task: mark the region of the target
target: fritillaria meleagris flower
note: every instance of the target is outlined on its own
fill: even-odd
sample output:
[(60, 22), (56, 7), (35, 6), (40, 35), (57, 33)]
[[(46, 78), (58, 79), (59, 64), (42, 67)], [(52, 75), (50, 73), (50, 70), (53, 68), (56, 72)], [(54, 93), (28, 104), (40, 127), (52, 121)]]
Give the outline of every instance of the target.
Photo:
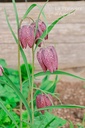
[(27, 46), (28, 45), (31, 49), (34, 44), (35, 39), (34, 34), (34, 30), (31, 26), (25, 25), (23, 26), (19, 29), (19, 38), (22, 48), (26, 48)]
[[(38, 25), (40, 29), (41, 27), (41, 29), (43, 33), (46, 29), (46, 25), (43, 21), (39, 20)], [(48, 34), (45, 38), (45, 40), (48, 39)]]
[[(35, 41), (36, 45), (38, 40), (42, 34), (46, 29), (46, 27), (45, 23), (40, 20), (39, 20), (38, 24), (38, 28), (37, 29), (35, 38), (36, 42)], [(35, 32), (36, 26), (36, 22), (35, 22), (31, 24), (31, 26), (34, 30)], [(44, 40), (48, 39), (48, 34), (44, 39), (46, 39)], [(42, 42), (41, 43), (37, 46), (41, 46)]]
[[(52, 96), (49, 94), (45, 95), (47, 94), (39, 94), (36, 98), (36, 104), (37, 108), (43, 108), (47, 106), (52, 106)], [(43, 110), (41, 110), (41, 112), (43, 115), (45, 111)]]
[(52, 46), (50, 46), (46, 48), (41, 48), (37, 53), (37, 58), (44, 72), (48, 69), (50, 72), (56, 71), (58, 68), (58, 58), (55, 48)]
[(0, 76), (4, 75), (3, 74), (3, 68), (0, 64)]

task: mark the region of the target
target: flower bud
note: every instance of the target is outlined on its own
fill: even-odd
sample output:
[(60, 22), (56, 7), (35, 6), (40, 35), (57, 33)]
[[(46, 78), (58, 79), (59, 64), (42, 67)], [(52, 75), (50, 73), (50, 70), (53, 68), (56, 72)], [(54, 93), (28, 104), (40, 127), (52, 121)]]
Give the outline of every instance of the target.
[(27, 46), (28, 45), (31, 49), (34, 44), (35, 37), (34, 36), (34, 31), (32, 27), (27, 25), (22, 26), (19, 30), (19, 37), (22, 48), (26, 48)]
[(3, 74), (3, 68), (0, 64), (0, 76), (4, 75)]
[(43, 48), (38, 51), (40, 52), (37, 52), (37, 58), (44, 72), (48, 69), (50, 72), (56, 71), (58, 68), (58, 59), (57, 54), (54, 47), (52, 46), (50, 46), (44, 49), (45, 48)]
[[(52, 96), (50, 94), (44, 95), (46, 94), (39, 94), (36, 98), (36, 104), (37, 108), (43, 108), (47, 106), (51, 106), (52, 104)], [(41, 112), (43, 115), (45, 111), (43, 110), (41, 110)]]

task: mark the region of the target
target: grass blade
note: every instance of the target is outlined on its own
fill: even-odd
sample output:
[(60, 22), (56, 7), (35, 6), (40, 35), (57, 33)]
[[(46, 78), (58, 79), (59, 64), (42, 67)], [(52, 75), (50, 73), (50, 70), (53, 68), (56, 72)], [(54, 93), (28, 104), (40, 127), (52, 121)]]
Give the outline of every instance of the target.
[(18, 14), (16, 6), (15, 0), (12, 0), (12, 1), (14, 8), (15, 16), (16, 16), (17, 28), (19, 28), (19, 21)]
[(85, 106), (76, 105), (72, 105), (68, 104), (69, 105), (60, 105), (54, 106), (50, 106), (43, 108), (37, 109), (34, 111), (38, 111), (50, 109), (60, 109), (69, 108), (67, 109), (80, 108), (85, 109)]
[(11, 115), (10, 113), (5, 106), (1, 100), (0, 101), (0, 108), (2, 108), (10, 118), (13, 122), (15, 124), (16, 128), (19, 128), (13, 116), (12, 117), (12, 113)]
[[(23, 20), (27, 17), (31, 10), (33, 9), (34, 7), (38, 7), (39, 9), (41, 11), (41, 6), (36, 4), (32, 4), (32, 5), (30, 5), (30, 7), (27, 10), (24, 15), (22, 19)], [(46, 20), (46, 17), (43, 11), (41, 12), (45, 20)], [(46, 22), (47, 22), (47, 21)]]
[(24, 15), (22, 19), (23, 20), (24, 20), (33, 8), (37, 6), (37, 4), (32, 4), (27, 10)]
[(52, 74), (50, 71), (44, 72), (40, 72), (35, 74), (34, 77), (37, 77), (47, 75), (51, 75), (55, 74), (60, 75), (65, 75), (73, 77), (81, 80), (85, 81), (85, 78), (80, 77), (70, 73), (59, 70), (56, 70), (58, 71), (54, 71)]

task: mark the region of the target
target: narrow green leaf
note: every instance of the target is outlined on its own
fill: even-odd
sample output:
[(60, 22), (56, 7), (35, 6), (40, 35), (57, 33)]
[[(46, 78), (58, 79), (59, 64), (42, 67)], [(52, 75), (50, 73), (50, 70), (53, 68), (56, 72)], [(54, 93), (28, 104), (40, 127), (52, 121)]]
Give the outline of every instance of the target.
[(48, 126), (55, 120), (55, 116), (53, 119), (48, 122), (44, 128), (48, 128)]
[(74, 128), (74, 126), (72, 122), (73, 121), (68, 121), (70, 125), (70, 128)]
[(10, 24), (6, 10), (5, 8), (4, 10), (5, 14), (7, 23), (10, 30), (17, 44), (18, 44), (18, 40)]
[(70, 109), (75, 108), (80, 108), (85, 109), (85, 106), (76, 105), (72, 105), (68, 104), (69, 105), (61, 105), (53, 106), (49, 106), (44, 108), (36, 109), (35, 111), (45, 110), (50, 109), (62, 109), (66, 108)]
[[(48, 2), (48, 0), (47, 1), (46, 3), (45, 1), (45, 3), (40, 10), (40, 12), (38, 16), (38, 21), (40, 17), (40, 16), (43, 11), (43, 10)], [(46, 17), (45, 16), (45, 18), (46, 18)]]
[[(37, 19), (36, 23), (35, 34), (36, 35), (38, 27), (38, 23), (42, 12), (43, 12), (43, 10), (46, 5), (48, 1), (46, 2), (45, 3), (40, 10), (40, 12)], [(46, 19), (46, 18), (45, 17), (45, 19)], [(48, 30), (48, 29), (47, 28), (47, 30)]]
[(32, 121), (32, 117), (31, 110), (28, 105), (26, 100), (22, 94), (19, 90), (13, 83), (5, 73), (4, 71), (3, 74), (6, 78), (8, 82), (12, 87), (13, 89), (17, 94), (24, 104), (27, 110), (30, 117), (31, 122)]
[(32, 9), (38, 5), (36, 4), (32, 4), (27, 10), (24, 15), (22, 19), (23, 20), (24, 20)]
[(3, 65), (1, 66), (6, 67), (7, 65), (6, 61), (4, 59), (0, 58), (0, 65)]
[(53, 93), (55, 92), (57, 83), (58, 83), (58, 75), (56, 75), (54, 82), (52, 87), (49, 91)]
[(75, 11), (74, 9), (72, 12), (71, 10), (71, 12), (64, 15), (60, 17), (51, 24), (43, 33), (40, 37), (40, 39), (39, 39), (35, 48), (35, 51), (36, 49), (41, 42), (43, 38), (45, 38), (47, 34), (51, 31), (56, 24), (62, 19)]
[(52, 74), (50, 71), (44, 72), (40, 72), (35, 74), (34, 77), (37, 77), (47, 75), (51, 75), (55, 74), (60, 75), (65, 75), (73, 77), (81, 80), (85, 81), (85, 78), (83, 78), (79, 76), (77, 76), (73, 74), (59, 70), (56, 70), (58, 71), (54, 71)]
[[(29, 85), (31, 85), (31, 81), (30, 70), (28, 66), (28, 64), (26, 56), (22, 48), (21, 47), (20, 45), (20, 51), (24, 62), (26, 67), (27, 75), (29, 79)], [(6, 10), (4, 10), (5, 12), (6, 20), (9, 28), (14, 38), (16, 43), (18, 44), (18, 40), (10, 24), (7, 14)]]
[(46, 75), (42, 80), (41, 84), (42, 82), (42, 84), (48, 80), (49, 80), (50, 75)]
[(41, 6), (36, 4), (34, 4), (30, 5), (30, 6), (25, 13), (22, 19), (23, 21), (25, 19), (33, 8), (37, 6), (39, 10), (40, 10), (46, 22), (47, 22), (46, 17), (43, 11), (41, 11), (42, 6), (41, 8)]
[(8, 83), (2, 80), (0, 80), (0, 83), (3, 84), (4, 84), (12, 88)]
[(0, 101), (0, 107), (3, 109), (13, 122), (15, 124), (16, 128), (19, 128), (13, 116), (12, 117), (12, 113), (11, 115), (10, 113), (5, 106), (1, 100)]
[[(46, 92), (51, 94), (52, 93), (53, 94), (55, 92), (57, 80), (58, 80), (58, 76), (56, 74), (56, 77), (54, 81), (49, 80), (49, 75), (47, 75), (47, 77), (46, 75), (44, 79), (43, 79), (39, 89), (36, 89), (36, 90), (34, 94), (34, 98), (35, 97), (42, 92), (45, 92), (46, 94)], [(48, 85), (50, 86), (47, 86)]]
[(14, 8), (16, 19), (17, 24), (17, 28), (19, 28), (19, 21), (18, 14), (16, 6), (15, 0), (12, 0), (12, 1)]

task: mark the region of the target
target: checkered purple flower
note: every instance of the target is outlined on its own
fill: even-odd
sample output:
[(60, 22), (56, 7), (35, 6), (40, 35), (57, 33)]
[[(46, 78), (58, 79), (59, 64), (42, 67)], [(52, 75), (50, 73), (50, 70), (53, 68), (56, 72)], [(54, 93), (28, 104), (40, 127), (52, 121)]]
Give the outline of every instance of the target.
[(27, 44), (31, 49), (33, 47), (35, 39), (34, 35), (34, 31), (32, 27), (27, 25), (22, 26), (19, 30), (19, 37), (22, 48), (27, 48)]
[[(45, 95), (47, 94), (39, 94), (36, 98), (36, 104), (37, 108), (43, 108), (47, 106), (52, 106), (52, 96), (49, 94)], [(45, 111), (43, 110), (41, 110), (41, 112), (43, 115)]]
[(50, 72), (56, 71), (58, 68), (58, 58), (55, 48), (52, 46), (50, 46), (46, 48), (41, 48), (37, 53), (37, 58), (39, 62), (39, 63), (41, 66), (44, 72), (48, 69)]

